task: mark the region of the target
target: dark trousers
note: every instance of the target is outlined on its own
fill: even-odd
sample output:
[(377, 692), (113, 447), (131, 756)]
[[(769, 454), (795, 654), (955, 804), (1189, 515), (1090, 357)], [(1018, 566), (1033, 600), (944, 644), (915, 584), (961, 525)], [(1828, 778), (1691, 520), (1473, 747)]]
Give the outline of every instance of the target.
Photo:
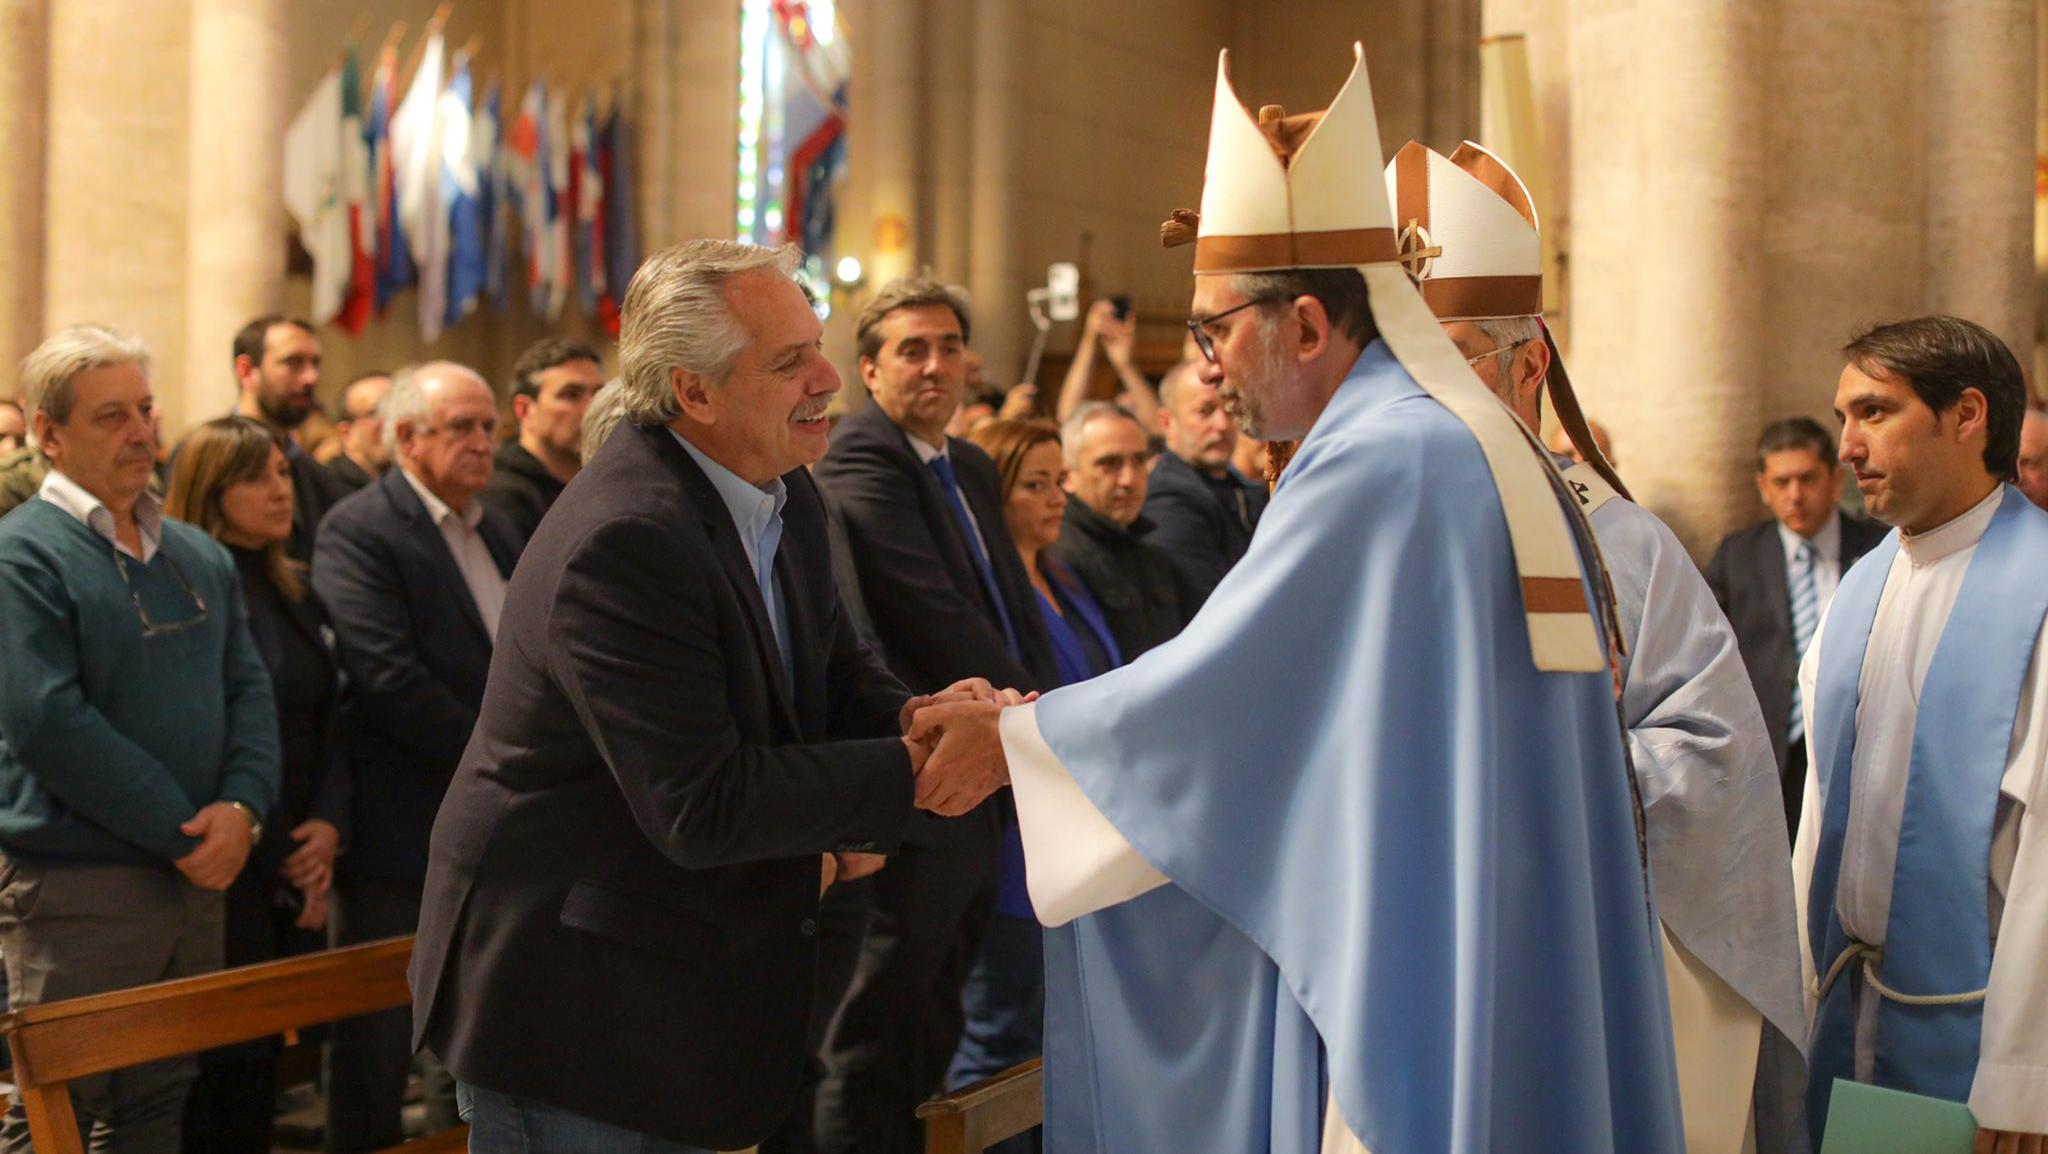
[[(403, 1139), (402, 1111), (407, 1080), (413, 1065), (410, 1007), (343, 1020), (335, 1025), (327, 1062), (327, 1112), (326, 1149), (329, 1154), (364, 1154), (400, 1144)], [(338, 880), (334, 894), (335, 944), (345, 946), (416, 933), (422, 896), (422, 883), (353, 877)], [(452, 1083), (438, 1063), (422, 1056), (422, 1070), (428, 1091), (427, 1128), (431, 1134), (457, 1125)]]
[[(183, 1142), (183, 1154), (270, 1154), (275, 1124), (278, 1039), (266, 1038), (201, 1054), (200, 1071), (187, 1104)], [(225, 935), (225, 965), (234, 968), (317, 951), (325, 944), (322, 936), (295, 926), (297, 911), (277, 903), (278, 884), (268, 862), (247, 867), (226, 894)]]
[(1799, 740), (1789, 743), (1781, 767), (1781, 782), (1788, 832), (1795, 844), (1803, 805), (1808, 756), (1806, 739), (1803, 735)]
[(916, 1154), (924, 1147), (914, 1109), (939, 1089), (962, 1032), (961, 989), (991, 914), (997, 842), (994, 814), (985, 809), (956, 820), (976, 824), (947, 831), (945, 845), (906, 844), (873, 879), (864, 942), (851, 984), (827, 1031), (824, 1052), (826, 1075), (815, 1100), (816, 1148), (821, 1154)]
[(822, 1054), (827, 1027), (848, 989), (861, 952), (865, 934), (865, 922), (873, 888), (872, 878), (833, 885), (821, 899), (818, 915), (817, 974), (809, 1043), (812, 1057), (791, 1112), (777, 1130), (759, 1144), (758, 1154), (815, 1154), (816, 1147), (813, 1134), (815, 1100), (825, 1072)]
[[(194, 887), (169, 866), (92, 866), (37, 868), (0, 860), (0, 951), (5, 954), (10, 1010), (219, 970), (222, 962), (223, 896)], [(82, 1136), (94, 1154), (161, 1154), (178, 1149), (185, 1103), (197, 1066), (190, 1057), (153, 1062), (71, 1082), (70, 1093)], [(25, 1109), (15, 1096), (0, 1124), (0, 1152), (27, 1154), (32, 1151)]]
[(463, 1083), (455, 1088), (460, 1118), (470, 1125), (467, 1147), (470, 1154), (715, 1154), (705, 1149), (638, 1132), (525, 1097), (506, 1094)]

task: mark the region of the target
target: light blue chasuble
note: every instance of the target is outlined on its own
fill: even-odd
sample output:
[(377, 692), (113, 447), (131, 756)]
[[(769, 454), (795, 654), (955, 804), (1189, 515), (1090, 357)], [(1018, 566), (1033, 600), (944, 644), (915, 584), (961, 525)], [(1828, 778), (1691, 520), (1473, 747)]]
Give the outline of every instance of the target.
[(1372, 1154), (1510, 1150), (1674, 1154), (1683, 1146), (1660, 948), (1648, 898), (1611, 678), (1535, 670), (1505, 520), (1477, 441), (1375, 341), (1362, 355), (1288, 468), (1250, 549), (1179, 637), (1100, 679), (1049, 693), (1036, 705), (1038, 730), (1089, 801), (1169, 884), (1050, 931), (1047, 952), (1047, 1150), (1052, 1154), (1161, 1154), (1210, 1151), (1316, 1154), (1327, 1100)]
[[(1999, 506), (1979, 542), (1927, 670), (1918, 703), (1879, 979), (1885, 987), (1908, 996), (1948, 995), (1986, 989), (1992, 964), (1989, 916), (1991, 836), (2022, 688), (2048, 603), (2048, 518), (2032, 508), (2018, 490), (2006, 485)], [(1846, 573), (1829, 610), (1817, 667), (1814, 714), (1825, 726), (1810, 733), (1822, 823), (1808, 903), (1806, 928), (1817, 973), (1826, 976), (1852, 945), (1836, 911), (1836, 891), (1849, 816), (1859, 688), (1869, 637), (1899, 543), (1896, 531)], [(1966, 1102), (1978, 1065), (1983, 1002), (1912, 1006), (1884, 998), (1877, 1009), (1874, 1080), (1877, 1085)], [(1864, 983), (1862, 960), (1851, 958), (1817, 1005), (1810, 1045), (1809, 1121), (1818, 1141), (1834, 1079), (1854, 1076), (1857, 1003)]]

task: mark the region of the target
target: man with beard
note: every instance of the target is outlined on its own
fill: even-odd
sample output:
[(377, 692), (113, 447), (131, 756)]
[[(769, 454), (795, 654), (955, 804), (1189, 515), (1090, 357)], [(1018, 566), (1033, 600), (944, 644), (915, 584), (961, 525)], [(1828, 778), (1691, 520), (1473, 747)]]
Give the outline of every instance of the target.
[[(922, 711), (911, 736), (939, 738), (918, 781), (925, 803), (951, 813), (1013, 783), (1032, 901), (1047, 932), (1046, 1141), (1060, 1153), (1258, 1150), (1287, 1154), (1517, 1149), (1672, 1154), (1684, 1146), (1657, 940), (1608, 656), (1612, 614), (1551, 462), (1460, 359), (1402, 270), (1361, 44), (1351, 78), (1325, 113), (1244, 108), (1220, 65), (1201, 213), (1176, 212), (1161, 239), (1195, 244), (1191, 329), (1228, 412), (1253, 436), (1299, 441), (1249, 550), (1181, 634), (1134, 663), (1020, 706), (961, 702)], [(964, 759), (987, 767), (979, 783), (959, 772)]]
[(1232, 463), (1240, 433), (1224, 411), (1216, 386), (1202, 378), (1197, 360), (1177, 364), (1160, 383), (1159, 427), (1167, 445), (1151, 472), (1143, 514), (1155, 526), (1149, 540), (1172, 558), (1181, 577), (1183, 608), (1190, 616), (1249, 547), (1252, 533), (1269, 498), (1262, 478), (1250, 479)]
[(302, 562), (311, 558), (317, 527), (329, 508), (349, 494), (349, 488), (302, 449), (295, 434), (312, 413), (321, 370), (321, 345), (310, 322), (275, 313), (249, 320), (235, 335), (232, 346), (233, 368), (240, 390), (236, 413), (262, 422), (284, 436), (293, 483), (294, 499), (293, 531), (289, 549)]

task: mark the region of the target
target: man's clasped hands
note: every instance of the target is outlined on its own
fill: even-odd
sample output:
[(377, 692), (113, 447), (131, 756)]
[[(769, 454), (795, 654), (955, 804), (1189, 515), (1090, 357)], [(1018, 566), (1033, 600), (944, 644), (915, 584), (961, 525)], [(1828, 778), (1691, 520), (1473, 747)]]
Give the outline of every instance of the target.
[[(968, 812), (1010, 781), (997, 723), (1002, 709), (1035, 701), (1038, 694), (996, 688), (984, 678), (968, 678), (938, 693), (911, 697), (900, 710), (899, 721), (915, 778), (914, 805), (940, 816), (953, 817)], [(823, 885), (856, 879), (877, 872), (886, 862), (882, 855), (845, 852), (827, 855)]]

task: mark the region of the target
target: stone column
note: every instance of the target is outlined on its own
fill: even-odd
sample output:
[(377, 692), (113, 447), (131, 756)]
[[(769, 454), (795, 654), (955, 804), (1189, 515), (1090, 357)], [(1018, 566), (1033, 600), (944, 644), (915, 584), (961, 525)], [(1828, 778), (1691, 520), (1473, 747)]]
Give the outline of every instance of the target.
[(48, 42), (46, 0), (0, 0), (0, 155), (9, 159), (0, 170), (0, 267), (6, 268), (13, 288), (0, 312), (0, 394), (14, 395), (16, 365), (42, 338), (42, 314), (45, 86)]
[[(184, 397), (188, 103), (190, 0), (68, 0), (50, 7), (46, 155), (44, 323), (47, 328), (94, 320), (142, 335), (153, 350), (155, 388), (169, 434), (183, 428), (188, 416)], [(234, 398), (222, 376), (197, 411), (209, 415), (227, 410)]]
[(1926, 44), (1928, 66), (1925, 169), (1926, 211), (1926, 310), (1959, 315), (1980, 323), (2005, 339), (2025, 365), (2030, 359), (2035, 301), (2032, 242), (2036, 87), (2035, 64), (2036, 0), (1978, 0), (1972, 3), (1930, 4)]
[(634, 0), (630, 69), (629, 99), (637, 130), (634, 178), (639, 238), (644, 251), (651, 253), (683, 239), (676, 232), (671, 198), (677, 167), (675, 139), (677, 68), (675, 0)]
[(1021, 270), (1018, 245), (1017, 192), (1022, 176), (1018, 162), (1018, 134), (1024, 114), (1019, 65), (1022, 25), (1016, 0), (977, 0), (974, 47), (973, 176), (970, 193), (973, 228), (970, 241), (971, 287), (978, 309), (974, 343), (984, 358), (988, 380), (1003, 388), (1019, 380), (1031, 334), (1022, 302), (1027, 280)]
[(1589, 410), (1611, 429), (1623, 473), (1640, 500), (1663, 515), (1697, 553), (1751, 508), (1733, 480), (1743, 472), (1763, 369), (1765, 190), (1766, 25), (1772, 0), (1740, 0), (1708, 6), (1685, 0), (1578, 0), (1571, 13), (1574, 372)]
[(864, 88), (850, 96), (853, 124), (848, 147), (866, 150), (871, 182), (868, 279), (872, 287), (915, 271), (919, 265), (917, 213), (918, 203), (917, 175), (923, 146), (923, 72), (918, 54), (921, 38), (910, 31), (920, 26), (922, 11), (916, 0), (871, 0), (863, 6), (863, 25), (854, 48), (865, 65), (857, 63)]
[(671, 143), (673, 184), (664, 192), (671, 200), (673, 239), (734, 237), (737, 188), (737, 128), (739, 108), (740, 7), (738, 3), (701, 3), (696, 0), (670, 0), (679, 54), (676, 68)]
[(282, 140), (290, 115), (286, 102), (285, 0), (192, 0), (191, 9), (187, 241), (185, 271), (186, 322), (182, 422), (186, 426), (230, 409), (235, 399), (231, 352), (232, 335), (245, 321), (282, 306), (287, 223), (281, 196), (283, 169)]
[(924, 246), (938, 276), (965, 284), (970, 274), (971, 194), (974, 141), (973, 103), (974, 8), (957, 0), (932, 0), (928, 9), (932, 36), (926, 45), (928, 70), (933, 82), (926, 105), (929, 111), (930, 201)]

